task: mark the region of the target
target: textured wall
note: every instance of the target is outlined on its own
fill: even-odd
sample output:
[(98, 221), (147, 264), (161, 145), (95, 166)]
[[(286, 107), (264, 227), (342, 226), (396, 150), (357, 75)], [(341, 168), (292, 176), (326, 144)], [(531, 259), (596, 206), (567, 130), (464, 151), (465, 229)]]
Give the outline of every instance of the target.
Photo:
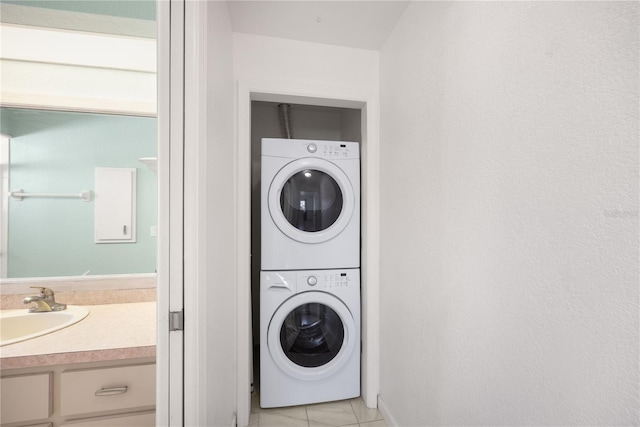
[(256, 81), (282, 84), (284, 81), (290, 87), (303, 89), (347, 88), (368, 94), (378, 86), (378, 51), (350, 48), (239, 33), (234, 33), (233, 38), (234, 62), (234, 74), (237, 80), (245, 84)]
[(448, 3), (417, 2), (410, 4), (381, 53), (381, 398), (391, 421), (403, 426), (447, 425), (639, 425), (638, 174), (639, 3), (544, 2)]

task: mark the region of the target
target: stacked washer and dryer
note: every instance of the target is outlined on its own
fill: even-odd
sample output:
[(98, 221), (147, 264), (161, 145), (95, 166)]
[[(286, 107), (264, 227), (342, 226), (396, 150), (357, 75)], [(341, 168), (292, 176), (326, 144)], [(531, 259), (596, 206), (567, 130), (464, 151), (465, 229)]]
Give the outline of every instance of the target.
[(260, 346), (260, 404), (262, 408), (289, 406), (352, 398), (360, 395), (360, 162), (358, 143), (265, 138), (262, 142), (261, 203)]

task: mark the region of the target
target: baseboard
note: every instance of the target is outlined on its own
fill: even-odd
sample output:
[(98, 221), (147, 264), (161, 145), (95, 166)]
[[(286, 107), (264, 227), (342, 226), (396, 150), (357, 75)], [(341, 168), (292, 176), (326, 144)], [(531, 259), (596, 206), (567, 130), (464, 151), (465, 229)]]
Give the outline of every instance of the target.
[(388, 427), (395, 427), (399, 426), (399, 425), (395, 418), (389, 411), (382, 398), (378, 395), (378, 410), (380, 411), (384, 418), (385, 422)]

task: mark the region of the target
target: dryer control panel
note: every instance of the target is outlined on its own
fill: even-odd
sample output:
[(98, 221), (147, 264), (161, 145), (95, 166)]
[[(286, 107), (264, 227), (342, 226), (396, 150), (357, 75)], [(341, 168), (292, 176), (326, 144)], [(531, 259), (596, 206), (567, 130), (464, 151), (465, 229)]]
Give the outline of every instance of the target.
[(319, 150), (324, 157), (330, 159), (345, 159), (354, 157), (352, 151), (352, 147), (349, 145), (341, 143), (322, 143)]
[(360, 145), (358, 142), (344, 141), (309, 140), (292, 139), (262, 138), (262, 156), (269, 156), (295, 159), (309, 157), (320, 158), (324, 158), (330, 161), (353, 159), (360, 159)]

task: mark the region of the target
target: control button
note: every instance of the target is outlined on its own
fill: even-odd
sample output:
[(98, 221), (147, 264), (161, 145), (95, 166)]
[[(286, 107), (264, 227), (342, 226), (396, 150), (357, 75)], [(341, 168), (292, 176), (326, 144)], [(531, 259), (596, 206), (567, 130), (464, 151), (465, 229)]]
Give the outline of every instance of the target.
[(317, 151), (317, 147), (316, 145), (312, 143), (307, 146), (307, 150), (311, 153), (315, 153)]
[(311, 286), (315, 286), (317, 283), (317, 278), (314, 276), (309, 276), (307, 279), (307, 283)]

